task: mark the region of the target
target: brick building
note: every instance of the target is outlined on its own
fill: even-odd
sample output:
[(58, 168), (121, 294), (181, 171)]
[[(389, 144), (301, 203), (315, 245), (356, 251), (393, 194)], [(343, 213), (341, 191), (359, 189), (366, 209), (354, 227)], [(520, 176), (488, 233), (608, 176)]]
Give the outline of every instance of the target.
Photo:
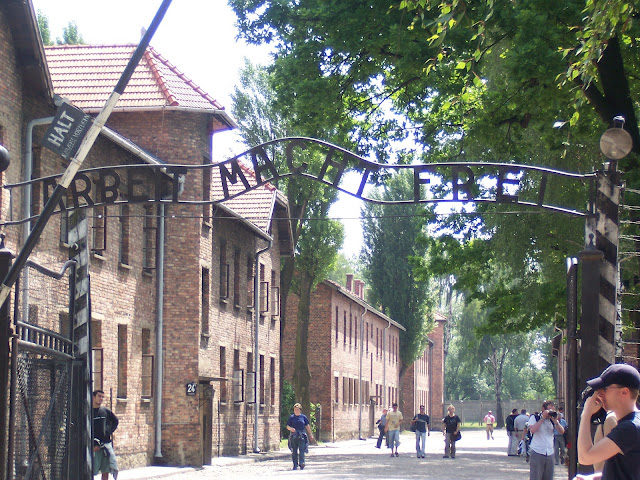
[[(124, 177), (117, 193), (122, 203), (93, 205), (80, 196), (89, 224), (91, 291), (91, 317), (94, 387), (106, 390), (106, 402), (121, 420), (114, 442), (122, 468), (145, 465), (160, 457), (172, 464), (203, 465), (214, 455), (240, 454), (257, 447), (264, 451), (279, 445), (279, 320), (278, 316), (280, 256), (292, 254), (287, 202), (281, 194), (268, 184), (215, 207), (207, 202), (220, 198), (214, 167), (177, 173), (167, 170), (156, 175), (144, 172), (135, 177)], [(62, 172), (67, 165), (61, 158), (37, 145), (55, 112), (54, 92), (92, 116), (101, 109), (136, 46), (79, 46), (43, 47), (31, 2), (5, 0), (0, 3), (0, 53), (4, 66), (0, 73), (0, 142), (11, 151), (12, 164), (2, 175), (3, 186), (22, 181), (29, 163), (33, 179)], [(83, 168), (146, 164), (210, 165), (212, 136), (215, 132), (236, 127), (222, 107), (150, 46), (145, 53), (119, 103), (85, 161)], [(53, 215), (30, 259), (55, 270), (69, 258), (69, 242), (65, 239), (68, 213)], [(44, 186), (36, 181), (29, 196), (20, 187), (3, 191), (0, 206), (4, 222), (38, 214), (45, 198)], [(64, 331), (65, 305), (39, 305), (35, 292), (27, 301), (30, 321), (57, 332)], [(180, 200), (196, 204), (127, 202), (128, 197), (140, 196), (155, 181), (180, 187)], [(7, 246), (17, 253), (24, 240), (22, 225), (4, 224)], [(250, 386), (258, 371), (258, 415)], [(73, 187), (89, 189), (99, 180), (87, 172), (87, 181)], [(257, 314), (252, 292), (257, 269), (259, 290)], [(29, 291), (37, 292), (38, 284), (34, 277)], [(73, 202), (73, 188), (66, 202)]]
[[(400, 386), (399, 336), (402, 326), (364, 301), (364, 282), (347, 275), (346, 288), (328, 280), (321, 282), (313, 293), (311, 299), (308, 361), (311, 378), (310, 387), (311, 402), (321, 405), (321, 421), (319, 438), (326, 441), (371, 436), (374, 432), (374, 423), (383, 407), (399, 400)], [(443, 356), (442, 337), (445, 318), (438, 315), (435, 330), (429, 335), (431, 348), (406, 371), (402, 388), (406, 406), (424, 402), (439, 412), (442, 408), (443, 384)], [(295, 331), (298, 297), (291, 293), (288, 299), (286, 328), (282, 342), (295, 343)], [(295, 349), (284, 349), (282, 360), (285, 368), (285, 379), (292, 379)], [(413, 412), (405, 406), (405, 417), (412, 418)]]
[(419, 411), (419, 406), (424, 404), (426, 413), (430, 415), (433, 427), (440, 428), (439, 422), (444, 413), (444, 330), (447, 318), (438, 312), (434, 312), (434, 319), (435, 326), (433, 331), (428, 334), (427, 347), (414, 363), (407, 368), (402, 379), (402, 395), (404, 402), (404, 417), (412, 416)]

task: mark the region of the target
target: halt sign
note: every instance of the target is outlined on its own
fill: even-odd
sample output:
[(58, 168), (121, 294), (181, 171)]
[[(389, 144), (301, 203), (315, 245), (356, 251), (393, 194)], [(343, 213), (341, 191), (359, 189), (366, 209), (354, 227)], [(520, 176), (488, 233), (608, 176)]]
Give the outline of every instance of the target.
[(73, 157), (77, 152), (85, 135), (91, 126), (91, 117), (80, 110), (64, 102), (59, 108), (55, 117), (48, 129), (42, 141), (42, 145), (52, 151), (60, 155), (67, 160)]

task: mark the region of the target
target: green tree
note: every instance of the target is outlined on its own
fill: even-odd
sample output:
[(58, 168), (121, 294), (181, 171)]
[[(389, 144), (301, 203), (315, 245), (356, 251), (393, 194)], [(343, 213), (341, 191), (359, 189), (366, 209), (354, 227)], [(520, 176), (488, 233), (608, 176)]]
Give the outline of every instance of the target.
[(327, 278), (342, 286), (346, 286), (346, 274), (354, 274), (357, 278), (361, 273), (362, 267), (356, 257), (350, 258), (346, 257), (343, 253), (338, 253), (336, 260), (330, 272), (328, 273)]
[(75, 21), (70, 21), (66, 27), (63, 27), (63, 31), (62, 38), (58, 37), (56, 41), (57, 45), (76, 45), (85, 44), (84, 40), (82, 36), (79, 31), (78, 27)]
[[(417, 279), (414, 274), (413, 257), (423, 257), (426, 251), (417, 239), (423, 235), (424, 217), (427, 211), (422, 205), (387, 205), (368, 202), (364, 207), (362, 220), (364, 243), (361, 256), (365, 269), (365, 274), (369, 287), (369, 298), (372, 304), (378, 307), (386, 314), (401, 324), (406, 330), (400, 332), (400, 379), (406, 370), (416, 359), (426, 346), (426, 336), (434, 326), (430, 314), (433, 302), (428, 293), (428, 278)], [(405, 171), (388, 179), (381, 191), (373, 195), (380, 201), (391, 201), (407, 197), (407, 192), (413, 192), (413, 184), (411, 176)], [(403, 396), (401, 391), (400, 404), (402, 409)]]
[(47, 46), (53, 45), (53, 41), (51, 39), (51, 35), (49, 25), (48, 17), (39, 9), (37, 12), (37, 20), (39, 29), (43, 44)]
[[(326, 189), (321, 184), (302, 178), (292, 177), (285, 180), (274, 180), (275, 185), (286, 193), (290, 209), (295, 255), (284, 259), (281, 271), (281, 318), (280, 327), (281, 337), (284, 337), (287, 316), (287, 298), (293, 287), (300, 298), (297, 314), (296, 334), (296, 351), (293, 384), (296, 398), (303, 406), (303, 411), (310, 412), (309, 382), (310, 378), (306, 355), (308, 339), (309, 307), (311, 293), (319, 281), (323, 280), (334, 264), (337, 253), (343, 242), (342, 224), (331, 221), (327, 218), (328, 207), (335, 201), (337, 192), (332, 189)], [(278, 84), (265, 68), (256, 66), (247, 61), (241, 73), (240, 84), (236, 87), (232, 96), (232, 111), (240, 127), (240, 133), (247, 146), (253, 146), (278, 138), (305, 134), (300, 122), (289, 116), (273, 101)], [(276, 164), (285, 162), (285, 155), (275, 144), (269, 154)], [(316, 153), (310, 152), (304, 160), (316, 168), (323, 161)], [(281, 363), (281, 379), (285, 380)]]
[(297, 316), (295, 356), (295, 368), (293, 382), (296, 397), (302, 405), (304, 411), (310, 411), (310, 398), (309, 385), (311, 380), (308, 364), (308, 337), (311, 303), (311, 295), (320, 281), (324, 280), (333, 266), (344, 237), (343, 226), (340, 222), (327, 219), (327, 211), (330, 204), (326, 199), (318, 198), (308, 204), (307, 211), (314, 219), (302, 222), (302, 231), (298, 240), (296, 265), (297, 275), (294, 286), (299, 296), (299, 300)]

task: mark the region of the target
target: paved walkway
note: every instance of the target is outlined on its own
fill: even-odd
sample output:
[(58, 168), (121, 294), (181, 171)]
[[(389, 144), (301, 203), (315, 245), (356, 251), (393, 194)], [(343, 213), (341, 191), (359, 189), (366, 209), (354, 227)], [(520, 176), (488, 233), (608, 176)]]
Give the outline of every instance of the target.
[[(259, 479), (296, 475), (301, 475), (313, 479), (388, 479), (477, 480), (481, 479), (498, 480), (508, 480), (528, 478), (529, 466), (523, 458), (506, 456), (507, 438), (504, 430), (494, 432), (495, 440), (487, 441), (484, 431), (462, 431), (463, 439), (457, 444), (457, 459), (442, 459), (444, 442), (441, 432), (435, 432), (427, 438), (426, 459), (417, 459), (415, 453), (415, 436), (409, 432), (401, 435), (400, 458), (390, 458), (388, 449), (375, 449), (375, 439), (345, 441), (310, 447), (306, 468), (304, 472), (292, 470), (289, 450), (232, 457), (217, 457), (212, 460), (212, 465), (197, 469), (188, 467), (149, 467), (127, 470), (120, 473), (119, 480), (163, 479), (168, 480), (192, 480), (208, 478)], [(565, 480), (569, 477), (565, 466), (556, 466), (554, 480)]]

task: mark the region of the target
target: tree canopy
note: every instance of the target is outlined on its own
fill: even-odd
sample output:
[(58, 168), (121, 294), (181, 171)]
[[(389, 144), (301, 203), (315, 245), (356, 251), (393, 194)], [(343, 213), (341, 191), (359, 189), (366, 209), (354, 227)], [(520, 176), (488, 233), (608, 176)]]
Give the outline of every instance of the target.
[[(310, 377), (307, 359), (308, 329), (310, 317), (310, 295), (319, 282), (325, 279), (335, 263), (338, 251), (342, 245), (344, 236), (343, 225), (328, 218), (328, 209), (337, 197), (337, 191), (305, 178), (292, 177), (285, 180), (274, 179), (275, 185), (286, 193), (290, 210), (290, 219), (296, 255), (284, 259), (281, 270), (280, 282), (281, 288), (281, 311), (280, 332), (283, 339), (288, 321), (295, 316), (296, 324), (295, 364), (292, 378), (296, 399), (301, 402), (305, 411), (309, 411), (310, 402), (309, 387)], [(233, 114), (237, 118), (241, 135), (248, 148), (279, 137), (305, 135), (305, 130), (294, 116), (288, 116), (275, 102), (275, 90), (278, 85), (265, 69), (246, 62), (240, 77), (240, 83), (235, 89), (233, 96)], [(294, 291), (299, 297), (298, 309), (295, 315), (287, 314), (287, 299), (290, 291)], [(270, 157), (276, 162), (286, 162), (285, 155), (280, 146), (273, 145)], [(316, 152), (305, 152), (305, 161), (312, 165), (322, 161)], [(281, 368), (281, 379), (284, 373)]]
[[(584, 2), (575, 0), (518, 2), (487, 0), (458, 1), (410, 0), (268, 2), (264, 0), (231, 0), (243, 38), (254, 43), (275, 43), (276, 56), (272, 71), (277, 80), (277, 101), (309, 127), (309, 134), (331, 135), (382, 162), (396, 161), (413, 152), (424, 163), (439, 161), (488, 161), (546, 166), (581, 173), (597, 170), (605, 160), (598, 148), (598, 139), (616, 115), (623, 115), (634, 142), (634, 153), (618, 163), (629, 183), (638, 181), (640, 142), (635, 110), (640, 87), (637, 13), (633, 2), (622, 0)], [(493, 266), (500, 264), (511, 278), (499, 298), (525, 303), (533, 314), (510, 320), (513, 331), (530, 330), (564, 315), (561, 298), (564, 287), (564, 257), (581, 251), (584, 241), (583, 220), (501, 207), (470, 205), (463, 214), (437, 218), (438, 228), (466, 238), (492, 238)], [(561, 183), (546, 188), (551, 195), (586, 203), (588, 186), (570, 187)], [(522, 176), (521, 189), (539, 189), (540, 180)], [(627, 234), (634, 234), (639, 221), (632, 210)], [(624, 278), (631, 279), (640, 273), (637, 254), (630, 272)], [(635, 250), (640, 242), (631, 242), (627, 248)], [(499, 307), (509, 310), (504, 299)]]
[[(378, 306), (385, 313), (405, 327), (406, 331), (400, 333), (401, 376), (406, 367), (412, 364), (423, 351), (427, 341), (426, 335), (432, 330), (433, 324), (431, 308), (434, 302), (429, 292), (429, 279), (426, 274), (420, 279), (414, 275), (414, 257), (422, 258), (425, 254), (424, 243), (417, 240), (424, 235), (424, 217), (427, 212), (426, 208), (420, 205), (384, 205), (368, 203), (363, 208), (363, 232), (364, 242), (361, 255), (369, 288), (369, 299), (374, 306)], [(380, 191), (374, 194), (378, 199), (388, 201), (406, 197), (413, 189), (412, 177), (405, 171), (388, 179)]]

